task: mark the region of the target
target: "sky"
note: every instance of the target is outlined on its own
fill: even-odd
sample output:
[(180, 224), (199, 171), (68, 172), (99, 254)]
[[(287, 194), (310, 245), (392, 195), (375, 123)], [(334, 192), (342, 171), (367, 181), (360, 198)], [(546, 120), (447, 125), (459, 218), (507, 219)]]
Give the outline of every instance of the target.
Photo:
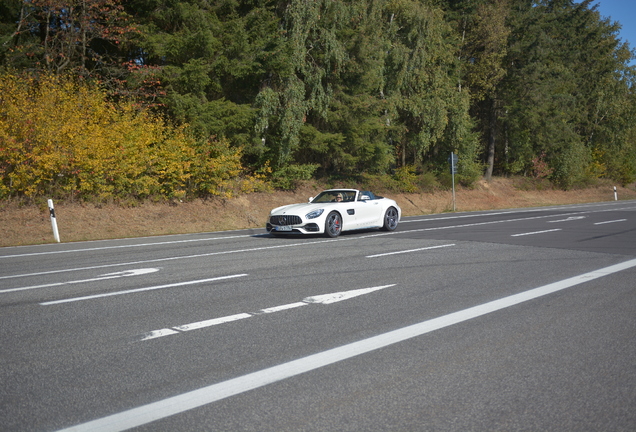
[[(620, 23), (622, 28), (620, 32), (620, 39), (624, 42), (628, 42), (631, 49), (636, 48), (636, 0), (596, 0), (591, 3), (598, 5), (598, 10), (602, 17), (608, 17), (612, 21), (616, 21)], [(632, 60), (631, 65), (636, 65), (636, 60)]]

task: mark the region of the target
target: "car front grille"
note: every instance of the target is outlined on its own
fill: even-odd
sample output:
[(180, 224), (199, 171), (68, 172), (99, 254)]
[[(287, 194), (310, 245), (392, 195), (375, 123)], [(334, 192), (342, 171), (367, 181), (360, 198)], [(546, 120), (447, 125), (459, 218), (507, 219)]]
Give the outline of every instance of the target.
[(298, 216), (292, 215), (281, 215), (277, 216), (270, 216), (270, 223), (273, 225), (283, 226), (292, 225), (298, 225), (302, 223), (302, 219)]

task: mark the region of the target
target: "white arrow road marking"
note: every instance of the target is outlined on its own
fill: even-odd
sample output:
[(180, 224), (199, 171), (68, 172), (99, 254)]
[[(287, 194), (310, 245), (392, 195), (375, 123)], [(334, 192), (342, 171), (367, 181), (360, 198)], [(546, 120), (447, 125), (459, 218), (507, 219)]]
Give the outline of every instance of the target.
[(47, 284), (23, 287), (0, 290), (0, 293), (4, 293), (43, 288), (72, 284), (76, 284), (106, 280), (147, 274), (156, 272), (160, 270), (159, 268), (144, 268), (111, 273), (101, 275), (95, 278), (81, 280), (60, 282)]
[(174, 327), (151, 331), (143, 335), (141, 341), (145, 341), (182, 332), (194, 330), (248, 318), (253, 316), (281, 311), (308, 305), (309, 304), (330, 304), (345, 300), (386, 288), (395, 286), (395, 284), (374, 287), (334, 293), (309, 297), (305, 298), (303, 301), (274, 307), (263, 309), (257, 312), (251, 313), (242, 313), (188, 324)]
[(587, 217), (585, 216), (571, 216), (566, 219), (550, 221), (547, 222), (549, 223), (564, 222), (577, 220), (584, 219)]
[(390, 285), (387, 285), (369, 288), (348, 291), (322, 295), (314, 296), (306, 298), (302, 301), (306, 303), (325, 304), (330, 304), (341, 301), (345, 300), (389, 287), (396, 285), (394, 284)]
[(309, 303), (301, 302), (297, 302), (295, 303), (277, 306), (260, 310), (259, 312), (254, 314), (262, 314), (273, 313), (298, 307), (307, 305)]
[(197, 280), (149, 287), (120, 291), (99, 294), (53, 301), (43, 302), (40, 305), (46, 306), (92, 299), (100, 298), (119, 295), (149, 291), (182, 286), (192, 285), (223, 280), (246, 276), (248, 274), (239, 274), (235, 275), (225, 276), (207, 279)]

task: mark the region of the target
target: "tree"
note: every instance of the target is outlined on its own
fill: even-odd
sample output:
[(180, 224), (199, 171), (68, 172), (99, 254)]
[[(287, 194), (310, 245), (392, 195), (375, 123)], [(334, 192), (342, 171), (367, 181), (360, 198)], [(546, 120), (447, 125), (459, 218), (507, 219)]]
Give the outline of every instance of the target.
[(609, 92), (614, 96), (619, 95), (611, 90), (617, 82), (617, 73), (626, 67), (626, 57), (616, 39), (617, 27), (607, 21), (601, 20), (594, 7), (590, 9), (591, 0), (587, 0), (577, 4), (570, 0), (553, 0), (530, 4), (526, 2), (515, 2), (515, 13), (511, 22), (513, 29), (507, 62), (510, 66), (503, 82), (501, 92), (506, 112), (505, 122), (507, 147), (506, 168), (512, 172), (524, 172), (532, 169), (532, 161), (537, 155), (545, 154), (545, 159), (552, 169), (552, 180), (566, 188), (589, 179), (589, 167), (593, 160), (594, 143), (590, 141), (594, 131), (612, 119), (599, 117), (598, 105)]
[[(118, 68), (121, 62), (120, 44), (124, 43), (133, 31), (118, 0), (33, 0), (20, 2), (19, 12), (15, 18), (17, 22), (10, 38), (3, 41), (5, 65), (19, 69), (28, 68), (58, 74), (70, 72), (83, 77), (100, 77), (111, 76), (109, 69)], [(17, 11), (16, 1), (9, 5), (14, 15)]]
[(470, 92), (472, 104), (471, 111), (480, 122), (480, 129), (487, 140), (486, 155), (486, 171), (484, 177), (489, 181), (493, 173), (497, 140), (501, 138), (500, 129), (502, 113), (502, 102), (498, 94), (499, 85), (506, 73), (504, 62), (507, 53), (510, 30), (506, 22), (509, 14), (509, 5), (507, 0), (493, 0), (476, 5), (470, 16), (464, 15), (461, 20), (463, 37), (462, 56), (465, 61), (465, 69), (464, 82)]

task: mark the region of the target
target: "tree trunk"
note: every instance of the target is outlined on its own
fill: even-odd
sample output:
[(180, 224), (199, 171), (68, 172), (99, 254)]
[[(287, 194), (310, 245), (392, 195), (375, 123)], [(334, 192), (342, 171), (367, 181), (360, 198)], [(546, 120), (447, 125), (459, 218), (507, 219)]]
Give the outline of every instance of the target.
[(496, 114), (495, 105), (494, 101), (491, 101), (490, 112), (489, 111), (490, 119), (489, 132), (488, 139), (487, 160), (486, 162), (487, 166), (484, 178), (488, 181), (490, 181), (492, 177), (494, 166), (495, 153), (495, 149), (497, 130), (497, 121)]

